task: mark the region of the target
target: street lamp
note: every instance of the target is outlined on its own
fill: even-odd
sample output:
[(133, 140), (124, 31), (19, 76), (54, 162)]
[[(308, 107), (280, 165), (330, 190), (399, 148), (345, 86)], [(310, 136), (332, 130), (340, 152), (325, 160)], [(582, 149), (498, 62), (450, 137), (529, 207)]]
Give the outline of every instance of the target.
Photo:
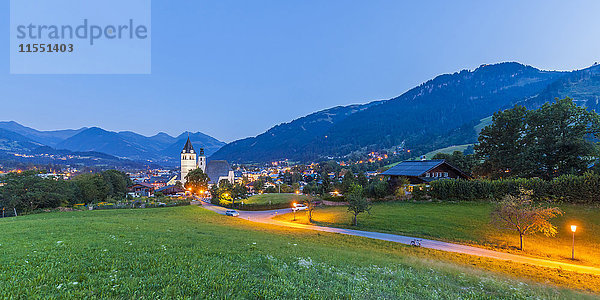
[(572, 242), (572, 260), (574, 260), (574, 248), (575, 234), (577, 227), (576, 225), (571, 225), (572, 237), (573, 235)]
[(297, 203), (294, 202), (293, 205), (293, 209), (292, 207), (293, 213), (293, 217), (294, 215), (293, 221), (296, 221), (296, 212), (297, 208), (296, 210)]

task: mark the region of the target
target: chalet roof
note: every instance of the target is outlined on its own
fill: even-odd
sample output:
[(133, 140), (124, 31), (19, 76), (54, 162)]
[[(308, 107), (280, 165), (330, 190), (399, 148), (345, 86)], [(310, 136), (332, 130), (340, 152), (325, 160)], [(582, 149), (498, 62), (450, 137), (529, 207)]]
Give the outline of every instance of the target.
[(147, 183), (141, 182), (137, 182), (139, 183), (134, 183), (131, 188), (136, 188), (134, 187), (139, 186), (149, 188), (153, 188), (153, 186)]
[(226, 177), (229, 175), (229, 171), (232, 170), (228, 162), (224, 160), (212, 160), (207, 162), (206, 169), (206, 173), (210, 179), (209, 183), (214, 184), (218, 184), (219, 177)]
[[(433, 169), (442, 164), (446, 163), (445, 160), (426, 160), (422, 161), (404, 161), (399, 163), (393, 167), (386, 171), (382, 173), (382, 175), (405, 176), (413, 176), (417, 177)], [(455, 169), (457, 168), (450, 166)], [(461, 171), (457, 169), (459, 172)]]
[(189, 135), (186, 143), (181, 153), (195, 153), (193, 146), (190, 140)]
[(177, 192), (184, 192), (185, 190), (175, 185), (169, 185), (164, 187), (163, 187), (156, 190), (156, 192), (158, 192), (171, 191), (176, 193)]

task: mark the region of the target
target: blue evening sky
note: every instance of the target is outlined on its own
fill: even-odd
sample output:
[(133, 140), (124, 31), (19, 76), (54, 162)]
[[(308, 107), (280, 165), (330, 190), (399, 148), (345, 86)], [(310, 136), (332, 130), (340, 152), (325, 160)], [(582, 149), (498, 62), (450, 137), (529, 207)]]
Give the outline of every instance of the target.
[(329, 107), (391, 98), (439, 74), (474, 68), (484, 63), (515, 61), (550, 70), (568, 70), (584, 68), (600, 60), (600, 1), (326, 1), (178, 1), (152, 0), (152, 75), (9, 75), (9, 0), (2, 3), (2, 32), (5, 38), (0, 40), (0, 100), (0, 120), (13, 120), (34, 128), (44, 130), (96, 126), (115, 131), (130, 130), (150, 136), (161, 131), (176, 135), (184, 131), (201, 131), (226, 142), (261, 133), (272, 126)]

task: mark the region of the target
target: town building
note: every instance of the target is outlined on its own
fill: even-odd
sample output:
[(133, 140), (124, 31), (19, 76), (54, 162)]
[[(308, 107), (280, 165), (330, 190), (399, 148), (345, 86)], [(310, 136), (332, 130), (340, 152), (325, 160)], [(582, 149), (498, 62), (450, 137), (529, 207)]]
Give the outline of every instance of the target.
[(403, 177), (407, 178), (411, 184), (422, 184), (441, 179), (470, 179), (470, 176), (466, 174), (457, 168), (447, 163), (446, 160), (423, 160), (419, 161), (407, 161), (401, 162), (381, 174), (390, 176), (390, 183), (394, 185)]

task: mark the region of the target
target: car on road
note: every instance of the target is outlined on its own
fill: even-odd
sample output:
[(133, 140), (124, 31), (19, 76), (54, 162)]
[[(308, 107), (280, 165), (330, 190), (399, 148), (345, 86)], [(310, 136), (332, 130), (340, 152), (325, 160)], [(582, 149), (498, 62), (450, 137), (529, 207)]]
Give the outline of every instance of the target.
[(308, 207), (306, 205), (302, 204), (294, 204), (294, 206), (292, 208), (293, 212), (294, 211), (306, 210)]
[(228, 216), (237, 217), (239, 216), (239, 213), (237, 211), (233, 210), (227, 210), (225, 214)]

